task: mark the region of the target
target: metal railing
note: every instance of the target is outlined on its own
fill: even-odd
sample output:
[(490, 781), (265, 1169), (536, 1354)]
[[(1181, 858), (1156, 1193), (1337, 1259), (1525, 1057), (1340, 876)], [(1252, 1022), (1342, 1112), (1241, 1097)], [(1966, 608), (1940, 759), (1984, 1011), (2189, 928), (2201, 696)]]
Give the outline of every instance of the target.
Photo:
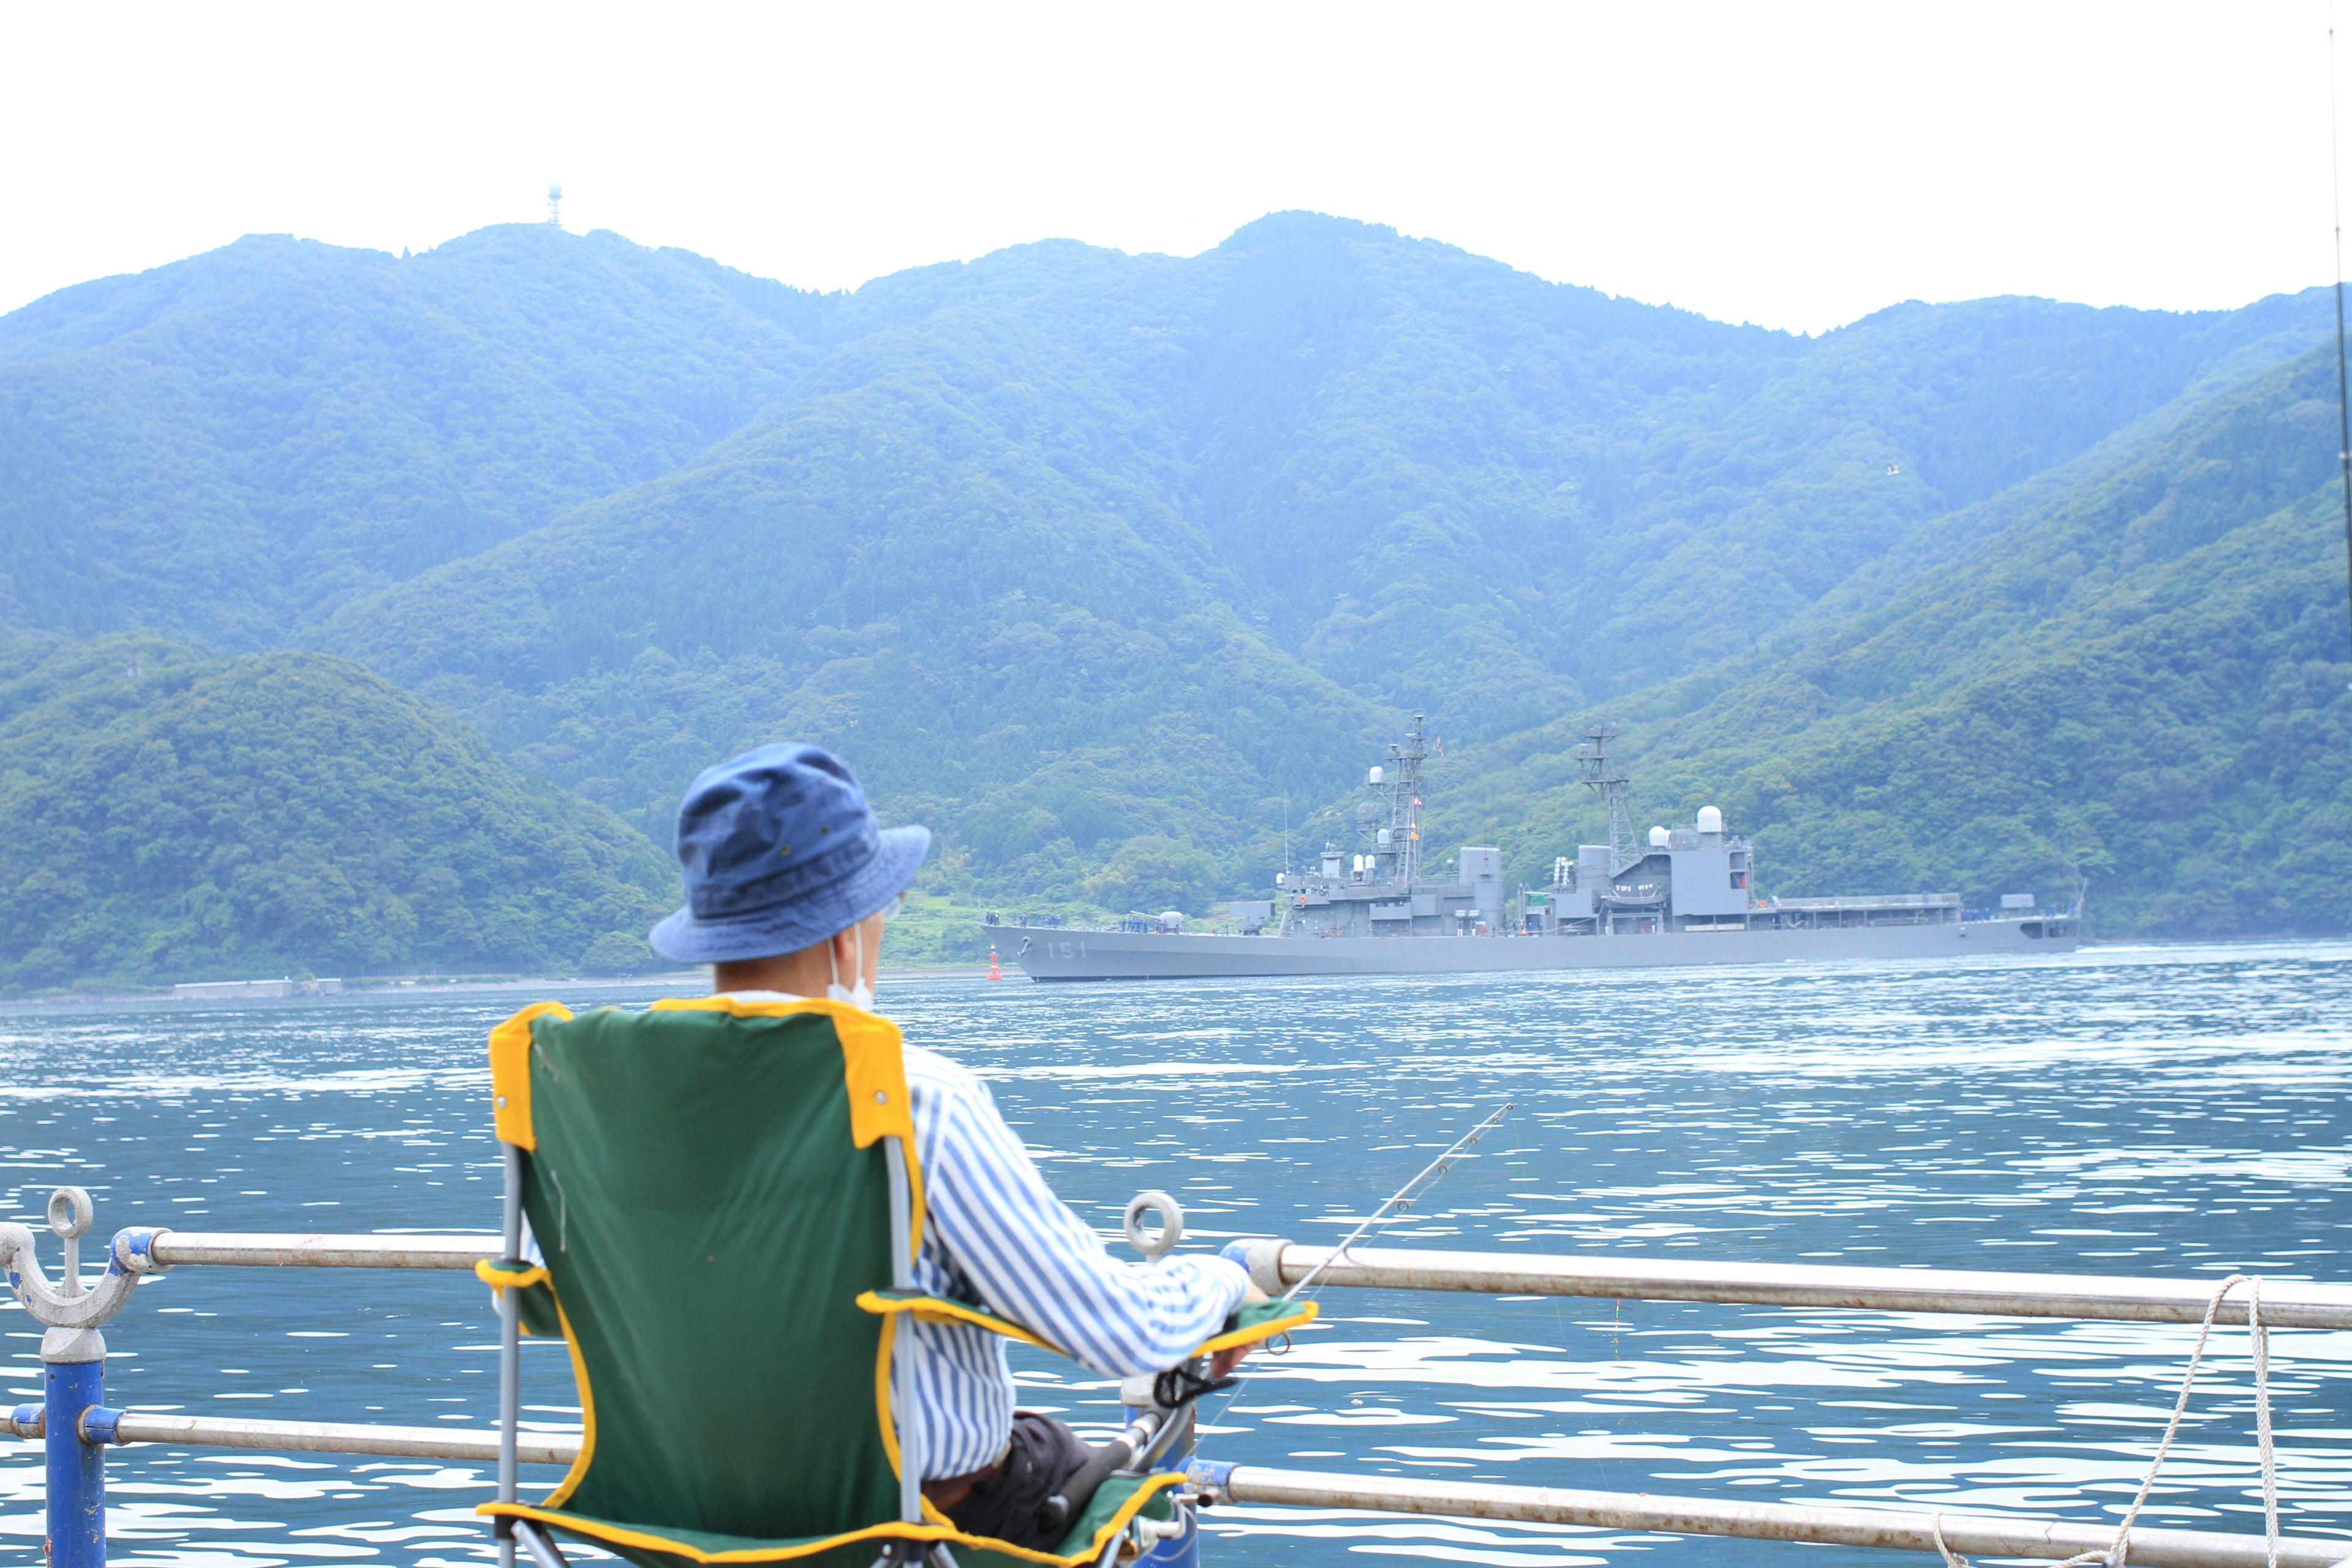
[(425, 1235), (342, 1235), (321, 1233), (207, 1233), (159, 1230), (149, 1246), (155, 1263), (163, 1268), (189, 1265), (472, 1270), (477, 1263), (498, 1257), (502, 1240), (496, 1233)]
[[(1341, 1474), (1194, 1462), (1190, 1472), (1208, 1502), (1427, 1514), (1564, 1526), (1934, 1552), (1937, 1531), (1954, 1552), (2051, 1560), (2106, 1548), (2114, 1532), (2105, 1526), (1968, 1513), (1928, 1516), (1898, 1510), (1760, 1503)], [(103, 1440), (294, 1452), (361, 1454), (496, 1464), (500, 1447), (495, 1431), (196, 1417), (124, 1413), (115, 1415)], [(2263, 1543), (2254, 1537), (2207, 1531), (2135, 1530), (2130, 1557), (2145, 1568), (2236, 1568), (2265, 1563)], [(570, 1434), (524, 1434), (518, 1453), (522, 1463), (567, 1467), (576, 1458), (581, 1439)], [(2352, 1543), (2285, 1539), (2278, 1559), (2281, 1568), (2334, 1568)], [(43, 1437), (37, 1406), (23, 1407), (0, 1425), (26, 1438)]]
[[(121, 1231), (109, 1244), (105, 1274), (89, 1288), (79, 1280), (79, 1241), (91, 1223), (87, 1194), (63, 1187), (50, 1200), (49, 1221), (66, 1245), (66, 1266), (57, 1287), (42, 1273), (27, 1227), (0, 1224), (0, 1258), (21, 1301), (46, 1326), (47, 1399), (0, 1416), (0, 1429), (47, 1444), (51, 1568), (103, 1568), (103, 1447), (132, 1442), (499, 1462), (498, 1431), (201, 1417), (112, 1409), (103, 1405), (103, 1341), (97, 1329), (127, 1301), (140, 1277), (183, 1266), (466, 1269), (502, 1250), (497, 1234), (367, 1235)], [(1260, 1286), (1276, 1295), (1312, 1275), (1321, 1286), (2136, 1321), (2199, 1322), (2216, 1297), (2208, 1281), (2009, 1272), (1716, 1263), (1600, 1255), (1573, 1257), (1312, 1247), (1266, 1239), (1233, 1247)], [(1549, 1524), (2053, 1561), (2111, 1548), (2112, 1526), (2012, 1516), (1760, 1503), (1289, 1470), (1193, 1460), (1190, 1475), (1204, 1504), (1289, 1506), (1454, 1516)], [(2263, 1540), (2251, 1535), (2135, 1528), (2129, 1560), (2142, 1568), (2252, 1568), (2267, 1561)], [(2352, 1328), (2352, 1287), (2273, 1280), (2263, 1285), (2261, 1321), (2271, 1327)], [(2352, 1542), (2283, 1535), (2276, 1562), (2284, 1568), (2347, 1568)], [(565, 1432), (522, 1433), (513, 1458), (521, 1464), (569, 1465), (581, 1440)], [(2217, 1321), (2245, 1322), (2243, 1301), (2223, 1303)]]
[[(1335, 1262), (1335, 1249), (1265, 1239), (1248, 1245), (1246, 1262), (1260, 1287), (1276, 1295), (1320, 1270), (1319, 1284), (1347, 1288), (1662, 1300), (2101, 1321), (2198, 1323), (2213, 1291), (2210, 1280), (1997, 1271), (1711, 1262), (1602, 1254), (1569, 1256), (1353, 1247)], [(497, 1234), (376, 1235), (164, 1232), (154, 1232), (149, 1247), (156, 1264), (468, 1270), (500, 1249)], [(2263, 1316), (2273, 1327), (2352, 1329), (2352, 1286), (2273, 1280), (2264, 1287)], [(2243, 1299), (2223, 1302), (2217, 1321), (2243, 1324), (2246, 1310)]]
[[(500, 1441), (496, 1430), (207, 1417), (111, 1410), (100, 1405), (80, 1419), (80, 1435), (85, 1441), (107, 1444), (143, 1443), (288, 1452), (341, 1453), (457, 1459), (494, 1465), (499, 1458)], [(581, 1438), (568, 1433), (522, 1433), (518, 1443), (519, 1462), (568, 1467), (577, 1457)], [(43, 1440), (47, 1435), (41, 1405), (19, 1405), (0, 1420), (0, 1429), (27, 1439)]]
[[(1355, 1248), (1338, 1258), (1334, 1249), (1276, 1241), (1253, 1243), (1244, 1257), (1258, 1286), (1276, 1295), (1320, 1270), (1318, 1283), (1336, 1287), (1681, 1301), (2100, 1321), (2197, 1323), (2204, 1318), (2216, 1281), (1990, 1271), (1704, 1262), (1610, 1255), (1559, 1256)], [(2352, 1286), (2265, 1280), (2262, 1299), (2262, 1321), (2272, 1327), (2352, 1329)], [(2248, 1308), (2243, 1298), (2222, 1302), (2216, 1321), (2243, 1324)]]
[[(1777, 1504), (1338, 1474), (1194, 1462), (1193, 1480), (1209, 1502), (1430, 1514), (1565, 1526), (1934, 1552), (1936, 1532), (1956, 1552), (2051, 1560), (2107, 1547), (2114, 1533), (2106, 1526), (1951, 1512), (1934, 1521), (1915, 1511)], [(295, 1452), (361, 1454), (496, 1464), (500, 1447), (496, 1432), (424, 1427), (191, 1417), (124, 1412), (113, 1416), (102, 1440)], [(2171, 1530), (2135, 1530), (2131, 1558), (2145, 1568), (2234, 1568), (2265, 1562), (2263, 1542), (2243, 1535)], [(524, 1434), (518, 1455), (521, 1463), (567, 1467), (577, 1456), (580, 1438), (566, 1434)], [(2328, 1568), (2342, 1562), (2347, 1543), (2291, 1539), (2282, 1542), (2282, 1568)], [(16, 1435), (37, 1440), (44, 1436), (36, 1405), (0, 1422)]]
[[(1277, 1469), (1249, 1466), (1215, 1467), (1195, 1464), (1195, 1480), (1212, 1499), (1236, 1503), (1409, 1513), (1571, 1526), (1937, 1552), (1937, 1534), (1953, 1553), (2053, 1562), (2086, 1552), (2107, 1552), (2115, 1540), (2113, 1526), (1996, 1515), (1760, 1503)], [(2127, 1561), (2136, 1568), (2262, 1568), (2267, 1560), (2263, 1539), (2244, 1534), (2134, 1528)], [(2352, 1554), (2352, 1542), (2282, 1536), (2278, 1568), (2339, 1568)]]

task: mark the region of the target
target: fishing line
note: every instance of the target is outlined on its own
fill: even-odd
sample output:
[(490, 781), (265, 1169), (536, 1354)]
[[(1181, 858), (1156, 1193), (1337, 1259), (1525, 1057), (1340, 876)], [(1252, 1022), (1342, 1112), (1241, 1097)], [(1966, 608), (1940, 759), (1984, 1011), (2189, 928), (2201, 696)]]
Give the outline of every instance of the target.
[[(1278, 1299), (1284, 1300), (1295, 1300), (1356, 1242), (1377, 1226), (1401, 1216), (1449, 1171), (1454, 1162), (1501, 1122), (1517, 1103), (1511, 1100), (1457, 1141), (1381, 1204), (1326, 1258)], [(1195, 1405), (1196, 1431), (1221, 1419), (1244, 1390), (1255, 1371), (1240, 1371), (1234, 1384), (1213, 1414), (1202, 1414)]]

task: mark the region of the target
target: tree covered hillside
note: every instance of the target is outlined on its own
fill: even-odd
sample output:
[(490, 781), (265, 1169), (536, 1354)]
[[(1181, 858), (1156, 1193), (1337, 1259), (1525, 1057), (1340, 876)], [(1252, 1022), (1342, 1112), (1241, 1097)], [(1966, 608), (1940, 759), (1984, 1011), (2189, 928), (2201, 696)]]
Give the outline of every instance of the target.
[[(680, 789), (700, 766), (758, 741), (809, 738), (848, 755), (888, 816), (939, 828), (940, 884), (1007, 900), (1196, 910), (1258, 886), (1278, 861), (1283, 823), (1339, 801), (1412, 711), (1503, 768), (1454, 795), (1464, 833), (1506, 832), (1525, 860), (1579, 808), (1559, 771), (1568, 717), (1622, 711), (1659, 788), (1731, 792), (1785, 876), (1860, 887), (2105, 863), (2041, 807), (2141, 770), (2140, 689), (2105, 688), (2119, 728), (2037, 747), (2079, 771), (2004, 806), (1997, 787), (1943, 796), (1953, 768), (1900, 763), (1902, 726), (2165, 618), (2085, 598), (2095, 577), (2063, 552), (2113, 562), (2117, 593), (2157, 593), (2157, 572), (2207, 570), (2179, 553), (2121, 557), (2138, 504), (2093, 494), (2210, 426), (2211, 411), (2323, 339), (2332, 318), (2317, 291), (2205, 314), (2097, 310), (2027, 298), (1900, 306), (1811, 340), (1612, 298), (1377, 226), (1297, 212), (1261, 219), (1200, 257), (1129, 256), (1056, 240), (817, 296), (609, 235), (504, 226), (404, 258), (261, 237), (150, 273), (69, 289), (0, 321), (0, 626), (74, 635), (142, 627), (233, 653), (295, 645), (356, 660), (479, 728), (498, 754), (664, 842)], [(2202, 673), (2212, 718), (2252, 722), (2239, 676)], [(2168, 921), (2154, 892), (2102, 905), (2117, 922)], [(2208, 825), (2165, 850), (2181, 876), (2221, 830)], [(2019, 573), (2067, 587), (2000, 611)], [(1996, 593), (1950, 634), (1950, 594)], [(2252, 535), (2220, 548), (2232, 572), (2259, 557)], [(2074, 628), (2062, 647), (2029, 635), (2048, 616)], [(2296, 500), (2284, 495), (2230, 525), (2250, 529)], [(1988, 848), (2004, 810), (2022, 847)]]
[[(2086, 878), (2098, 932), (2177, 935), (2341, 931), (2352, 925), (2352, 700), (2333, 353), (2323, 351), (2217, 399), (2177, 429), (2116, 455), (1885, 603), (1812, 638), (1617, 704), (1643, 820), (1681, 820), (1709, 800), (1760, 844), (1762, 886), (1780, 894), (1957, 888), (1977, 901), (2011, 889), (2062, 896)], [(1563, 721), (1465, 760), (1461, 772), (1480, 781), (1446, 825), (1502, 831), (1525, 870), (1600, 827), (1570, 755), (1580, 726)]]
[[(1247, 835), (1277, 827), (1283, 790), (1310, 800), (1385, 730), (1384, 715), (1277, 646), (1220, 598), (1194, 536), (1162, 497), (1127, 478), (1157, 461), (1083, 361), (981, 322), (947, 355), (934, 330), (919, 346), (887, 333), (858, 346), (859, 374), (796, 404), (761, 431), (661, 482), (594, 505), (454, 570), (348, 612), (323, 633), (330, 645), (482, 721), (502, 749), (626, 816), (650, 836), (667, 836), (682, 784), (708, 763), (770, 737), (815, 737), (847, 754), (886, 813), (950, 830), (943, 853), (1033, 892), (1105, 902), (1198, 900), (1223, 884)], [(1005, 386), (1010, 354), (1030, 377)]]
[(478, 232), (412, 258), (261, 235), (155, 271), (69, 288), (0, 320), (0, 619), (74, 635), (142, 626), (240, 649), (278, 645), (351, 595), (478, 552), (586, 500), (670, 471), (782, 398), (829, 346), (967, 295), (1001, 301), (1100, 262), (1080, 247), (1031, 247), (970, 268), (928, 268), (849, 296), (804, 294), (682, 252), (648, 250), (605, 233), (576, 237), (543, 226), (513, 226)]
[(97, 977), (162, 982), (307, 971), (347, 975), (431, 970), (559, 973), (650, 960), (642, 932), (674, 902), (676, 875), (664, 855), (606, 813), (500, 762), (472, 731), (354, 665), (311, 653), (282, 652), (230, 658), (149, 635), (69, 641), (28, 637), (0, 646), (0, 988), (36, 988)]
[(813, 735), (849, 752), (897, 810), (928, 816), (986, 881), (1043, 897), (1142, 898), (1119, 864), (1192, 867), (1195, 906), (1273, 855), (1284, 801), (1329, 798), (1409, 710), (1427, 706), (1454, 735), (1507, 734), (1622, 686), (1747, 647), (1949, 507), (2080, 453), (2133, 421), (2163, 422), (2205, 380), (2307, 343), (2317, 322), (2307, 300), (2204, 317), (2091, 310), (2025, 300), (1902, 309), (1813, 342), (1549, 284), (1444, 247), (1305, 214), (1259, 222), (1201, 258), (1121, 258), (1013, 299), (968, 300), (837, 347), (755, 424), (665, 479), (619, 492), (506, 544), (351, 605), (311, 637), (479, 720), (499, 745), (658, 835), (694, 764), (772, 734)]

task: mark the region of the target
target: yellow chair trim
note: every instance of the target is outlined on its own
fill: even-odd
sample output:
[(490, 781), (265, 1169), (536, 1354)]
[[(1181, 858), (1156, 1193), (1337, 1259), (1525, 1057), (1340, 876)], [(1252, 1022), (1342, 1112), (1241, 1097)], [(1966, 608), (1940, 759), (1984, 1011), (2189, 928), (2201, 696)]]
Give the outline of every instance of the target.
[(493, 1082), (495, 1133), (499, 1142), (529, 1152), (536, 1148), (531, 1120), (529, 1062), (532, 1020), (549, 1014), (569, 1021), (574, 1015), (559, 1002), (548, 1001), (530, 1005), (495, 1026), (489, 1035), (489, 1058)]
[[(559, 1297), (556, 1301), (560, 1327), (574, 1373), (576, 1388), (582, 1404), (583, 1435), (581, 1448), (570, 1469), (544, 1500), (544, 1507), (558, 1507), (572, 1495), (587, 1473), (597, 1444), (594, 1402), (585, 1364)], [(551, 1283), (551, 1297), (555, 1293)]]
[(895, 1477), (902, 1475), (902, 1463), (892, 1405), (893, 1343), (897, 1321), (896, 1318), (885, 1318), (880, 1333), (876, 1373), (876, 1393), (878, 1426), (886, 1454)]
[(550, 1280), (548, 1271), (543, 1266), (533, 1266), (519, 1270), (500, 1269), (493, 1259), (477, 1260), (473, 1269), (478, 1279), (495, 1289), (509, 1288), (526, 1288)]
[(784, 1016), (817, 1012), (832, 1018), (843, 1053), (855, 1147), (866, 1148), (885, 1135), (900, 1138), (910, 1185), (910, 1247), (919, 1256), (926, 1216), (909, 1091), (906, 1081), (901, 1032), (892, 1021), (843, 1002), (818, 998), (799, 998), (789, 1001), (748, 1001), (730, 995), (694, 997), (654, 1001), (650, 1011), (719, 1011), (736, 1017)]
[[(887, 1316), (882, 1326), (877, 1365), (877, 1423), (883, 1446), (894, 1477), (903, 1479), (903, 1464), (891, 1398), (894, 1342), (898, 1319)], [(928, 1497), (921, 1498), (920, 1506), (924, 1517), (944, 1526), (950, 1522)]]
[(1296, 1330), (1315, 1320), (1319, 1312), (1319, 1304), (1312, 1300), (1292, 1303), (1297, 1310), (1283, 1316), (1211, 1338), (1194, 1352), (1195, 1355), (1209, 1354), (1243, 1345), (1260, 1343), (1277, 1335)]
[(734, 1549), (713, 1552), (651, 1532), (565, 1513), (549, 1504), (485, 1502), (476, 1509), (478, 1516), (524, 1518), (612, 1544), (670, 1552), (699, 1563), (783, 1562), (859, 1542), (894, 1538), (939, 1541), (1012, 1556), (1027, 1562), (1067, 1568), (1094, 1561), (1115, 1534), (1124, 1530), (1153, 1496), (1183, 1483), (1182, 1474), (1171, 1472), (1150, 1477), (1096, 1532), (1086, 1549), (1072, 1554), (1055, 1554), (966, 1533), (947, 1523), (885, 1523), (819, 1540), (784, 1546)]
[[(975, 1326), (1066, 1357), (1071, 1353), (1024, 1327), (970, 1304), (936, 1297), (892, 1296), (868, 1290), (858, 1295), (856, 1304), (867, 1312), (887, 1316), (908, 1315), (926, 1322), (959, 1322)], [(1320, 1305), (1312, 1301), (1300, 1301), (1286, 1315), (1212, 1337), (1191, 1353), (1202, 1355), (1244, 1345), (1254, 1345), (1304, 1326), (1318, 1318)]]
[(976, 1326), (1066, 1357), (1070, 1353), (1017, 1324), (965, 1303), (935, 1297), (893, 1297), (868, 1290), (856, 1297), (856, 1304), (864, 1310), (879, 1315), (912, 1314), (918, 1321), (935, 1323), (958, 1322)]

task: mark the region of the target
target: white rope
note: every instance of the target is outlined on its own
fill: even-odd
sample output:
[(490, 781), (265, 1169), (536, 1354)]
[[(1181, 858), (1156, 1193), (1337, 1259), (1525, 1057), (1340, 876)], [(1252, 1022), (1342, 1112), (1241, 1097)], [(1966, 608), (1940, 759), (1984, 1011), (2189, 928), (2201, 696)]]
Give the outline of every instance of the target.
[(2266, 1568), (2277, 1568), (2280, 1532), (2275, 1457), (2269, 1387), (2268, 1330), (2261, 1323), (2259, 1298), (2261, 1283), (2259, 1277), (2250, 1277), (2248, 1313), (2255, 1370), (2257, 1426), (2266, 1534)]
[(1942, 1510), (1937, 1510), (1931, 1518), (1931, 1529), (1934, 1544), (1941, 1556), (1946, 1568), (1970, 1568), (1967, 1559), (1955, 1553), (1944, 1540), (1940, 1526)]
[[(2208, 1302), (2183, 1380), (2163, 1436), (2110, 1547), (2080, 1553), (2055, 1564), (2053, 1568), (2126, 1568), (2131, 1531), (2156, 1482), (2181, 1426), (2218, 1310), (2230, 1290), (2242, 1282), (2249, 1288), (2248, 1317), (2255, 1373), (2258, 1446), (2265, 1520), (2267, 1568), (2277, 1568), (2279, 1529), (2275, 1457), (2269, 1393), (2268, 1331), (2260, 1321), (2260, 1277), (2233, 1274), (2220, 1283)], [(1931, 1538), (1947, 1568), (1970, 1568), (1967, 1559), (1955, 1552), (1943, 1539), (1940, 1509), (1931, 1518)]]

